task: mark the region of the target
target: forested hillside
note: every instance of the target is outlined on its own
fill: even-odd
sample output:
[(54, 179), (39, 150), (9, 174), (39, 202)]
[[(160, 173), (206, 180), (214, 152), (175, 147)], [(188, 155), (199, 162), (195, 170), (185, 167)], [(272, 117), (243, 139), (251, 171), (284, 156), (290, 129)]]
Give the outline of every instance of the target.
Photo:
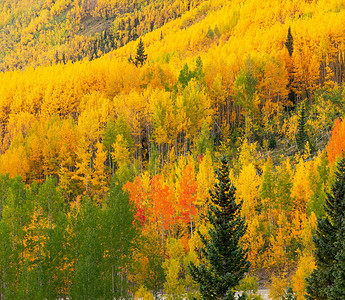
[(186, 1), (174, 0), (146, 1), (140, 0), (128, 1), (110, 0), (112, 1), (90, 0), (41, 0), (37, 1), (27, 0), (20, 1), (2, 0), (0, 4), (0, 71), (27, 68), (28, 66), (35, 67), (39, 65), (48, 65), (60, 62), (64, 64), (69, 61), (77, 61), (86, 58), (90, 60), (97, 58), (134, 40), (140, 36), (159, 28), (171, 20), (178, 18), (185, 12), (199, 4), (200, 0)]
[(206, 214), (211, 190), (216, 182), (214, 170), (219, 166), (221, 157), (226, 157), (230, 165), (230, 179), (236, 188), (236, 201), (243, 201), (241, 215), (246, 219), (247, 229), (240, 243), (247, 248), (251, 268), (238, 290), (253, 290), (258, 284), (269, 288), (272, 299), (280, 299), (291, 286), (299, 299), (305, 299), (306, 279), (315, 267), (315, 246), (311, 237), (316, 234), (317, 218), (325, 218), (324, 204), (336, 177), (336, 168), (345, 148), (344, 96), (345, 52), (345, 0), (271, 0), (155, 1), (51, 0), (30, 1), (0, 0), (0, 174), (0, 256), (0, 299), (111, 299), (132, 296), (150, 299), (163, 292), (173, 299), (186, 295), (198, 296), (198, 287), (191, 279), (187, 266), (191, 261), (197, 265), (206, 258), (199, 252), (202, 243), (198, 231), (205, 235), (210, 227)]

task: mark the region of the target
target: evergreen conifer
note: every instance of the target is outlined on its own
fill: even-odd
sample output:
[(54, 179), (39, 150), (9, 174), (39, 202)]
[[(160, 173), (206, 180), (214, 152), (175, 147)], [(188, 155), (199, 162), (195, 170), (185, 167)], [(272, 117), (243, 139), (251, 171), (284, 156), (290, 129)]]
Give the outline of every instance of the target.
[(316, 268), (307, 280), (307, 293), (306, 298), (310, 300), (313, 299), (345, 299), (345, 286), (344, 282), (345, 261), (344, 257), (345, 235), (345, 224), (344, 220), (345, 214), (345, 157), (339, 163), (337, 169), (335, 183), (333, 184), (331, 194), (327, 194), (326, 204), (324, 205), (326, 216), (318, 219), (316, 235), (312, 238), (316, 248), (315, 252)]
[(136, 55), (135, 58), (134, 63), (137, 67), (139, 66), (143, 66), (145, 62), (147, 59), (147, 54), (145, 54), (145, 50), (143, 41), (140, 39), (137, 49)]
[(287, 39), (285, 43), (285, 47), (286, 46), (290, 56), (292, 56), (293, 52), (293, 37), (291, 33), (291, 27), (289, 27), (288, 32)]
[(234, 289), (243, 278), (245, 273), (249, 270), (250, 264), (247, 258), (247, 250), (242, 248), (239, 241), (245, 233), (246, 229), (245, 222), (240, 213), (242, 203), (237, 204), (235, 200), (235, 188), (231, 183), (229, 177), (229, 169), (227, 160), (224, 156), (221, 160), (221, 165), (216, 174), (218, 181), (215, 185), (215, 190), (210, 193), (210, 203), (208, 209), (208, 217), (209, 221), (212, 226), (208, 232), (210, 237), (208, 238), (199, 233), (204, 246), (201, 250), (202, 254), (206, 259), (208, 263), (202, 263), (198, 266), (192, 263), (188, 266), (190, 274), (194, 281), (198, 283), (202, 299), (235, 299), (235, 293)]

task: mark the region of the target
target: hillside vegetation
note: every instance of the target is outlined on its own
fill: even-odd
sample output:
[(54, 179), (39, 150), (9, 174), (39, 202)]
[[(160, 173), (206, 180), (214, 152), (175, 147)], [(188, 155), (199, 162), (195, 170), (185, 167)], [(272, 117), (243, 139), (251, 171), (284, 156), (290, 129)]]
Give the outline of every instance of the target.
[(130, 1), (64, 0), (42, 0), (36, 1), (26, 0), (22, 1), (0, 0), (0, 71), (26, 68), (27, 66), (35, 67), (39, 65), (48, 65), (60, 62), (75, 61), (87, 58), (91, 60), (120, 47), (129, 42), (135, 40), (140, 36), (160, 27), (171, 20), (179, 17), (187, 10), (198, 5), (201, 1), (197, 0), (177, 1), (173, 0), (145, 1), (140, 0)]
[[(215, 184), (214, 170), (223, 154), (229, 159), (231, 167), (230, 178), (236, 189), (236, 200), (243, 201), (242, 212), (248, 227), (241, 243), (249, 249), (250, 271), (240, 289), (248, 287), (245, 283), (256, 281), (269, 287), (273, 299), (280, 299), (287, 287), (291, 285), (299, 299), (304, 299), (305, 281), (315, 266), (313, 235), (316, 229), (317, 217), (325, 217), (323, 205), (335, 178), (336, 161), (342, 156), (345, 145), (344, 105), (345, 1), (336, 0), (302, 1), (298, 0), (128, 1), (75, 0), (37, 1), (0, 1), (0, 159), (0, 242), (6, 251), (0, 252), (0, 293), (5, 299), (42, 298), (111, 298), (129, 295), (151, 297), (161, 291), (174, 298), (197, 290), (187, 271), (188, 262), (198, 263), (204, 259), (199, 250), (201, 243), (197, 230), (205, 235), (210, 225), (205, 217), (210, 190)], [(140, 39), (148, 59), (135, 64)]]

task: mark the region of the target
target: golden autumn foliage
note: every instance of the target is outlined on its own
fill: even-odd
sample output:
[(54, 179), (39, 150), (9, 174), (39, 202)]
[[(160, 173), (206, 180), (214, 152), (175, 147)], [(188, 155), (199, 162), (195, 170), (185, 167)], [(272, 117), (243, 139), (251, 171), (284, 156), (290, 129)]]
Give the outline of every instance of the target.
[[(222, 154), (230, 158), (231, 180), (236, 187), (236, 200), (242, 203), (242, 216), (246, 219), (247, 230), (241, 242), (248, 248), (248, 258), (251, 262), (250, 275), (261, 276), (265, 271), (272, 280), (271, 295), (278, 300), (288, 284), (292, 284), (299, 299), (303, 299), (306, 278), (314, 267), (312, 236), (316, 227), (316, 218), (324, 215), (323, 204), (333, 179), (334, 163), (345, 149), (344, 100), (345, 10), (343, 1), (260, 0), (234, 1), (219, 0), (109, 1), (98, 0), (18, 1), (0, 0), (0, 173), (9, 175), (8, 180), (20, 175), (24, 184), (41, 186), (51, 175), (56, 179), (58, 189), (65, 201), (70, 248), (78, 243), (79, 212), (87, 205), (102, 215), (114, 204), (108, 199), (111, 181), (121, 185), (117, 194), (123, 192), (132, 204), (141, 245), (133, 251), (133, 265), (110, 271), (104, 277), (125, 273), (135, 286), (131, 292), (137, 296), (149, 299), (157, 281), (165, 279), (160, 285), (172, 298), (193, 287), (186, 270), (187, 261), (201, 262), (199, 230), (206, 235), (208, 225), (206, 214), (209, 195), (215, 184), (214, 171)], [(38, 204), (23, 221), (23, 255), (28, 262), (34, 264), (39, 260), (47, 238), (49, 219)], [(298, 111), (302, 102), (306, 107), (308, 120), (305, 125), (309, 145), (306, 153), (299, 153), (296, 144), (299, 119)], [(139, 36), (143, 42), (148, 59), (140, 68), (130, 61), (136, 54)], [(60, 268), (65, 274), (78, 268), (78, 254), (69, 253), (70, 261)], [(7, 214), (4, 222), (9, 222), (12, 211), (0, 196), (0, 215)], [(96, 216), (93, 230), (105, 230), (109, 224), (97, 224), (110, 220)], [(289, 27), (293, 38), (293, 51), (286, 46)], [(333, 127), (325, 153), (324, 148), (333, 121)], [(102, 254), (107, 260), (112, 254), (107, 250)], [(99, 245), (107, 244), (105, 237)]]

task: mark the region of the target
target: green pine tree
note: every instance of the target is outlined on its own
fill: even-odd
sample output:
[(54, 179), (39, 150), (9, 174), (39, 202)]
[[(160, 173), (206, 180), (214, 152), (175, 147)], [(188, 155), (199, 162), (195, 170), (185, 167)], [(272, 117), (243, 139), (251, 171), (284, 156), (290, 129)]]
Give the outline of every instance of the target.
[(208, 231), (210, 238), (205, 237), (198, 232), (204, 245), (201, 251), (208, 263), (202, 263), (198, 266), (192, 263), (188, 266), (190, 274), (194, 281), (198, 283), (200, 292), (203, 299), (235, 299), (235, 288), (244, 275), (249, 270), (250, 264), (247, 258), (247, 250), (242, 248), (240, 241), (241, 237), (245, 234), (246, 228), (245, 222), (240, 213), (242, 203), (237, 204), (235, 200), (235, 188), (231, 183), (229, 177), (229, 169), (227, 160), (224, 156), (221, 160), (221, 166), (216, 172), (218, 183), (215, 184), (215, 190), (210, 192), (210, 203), (208, 209), (208, 217), (209, 221), (212, 226)]
[(140, 39), (137, 49), (136, 55), (134, 60), (134, 64), (138, 67), (139, 66), (143, 66), (144, 64), (147, 59), (147, 54), (145, 54), (145, 50), (143, 41)]
[(292, 56), (293, 52), (293, 37), (291, 33), (291, 27), (289, 27), (288, 32), (287, 39), (285, 43), (285, 47), (286, 46), (290, 56)]
[(315, 252), (316, 268), (307, 280), (307, 293), (306, 298), (310, 300), (313, 299), (345, 299), (344, 273), (345, 269), (345, 259), (343, 251), (345, 243), (345, 225), (344, 221), (345, 213), (345, 157), (339, 162), (336, 174), (336, 178), (330, 194), (327, 194), (326, 204), (324, 205), (326, 217), (318, 219), (316, 235), (313, 238), (316, 249)]
[(343, 249), (345, 249), (345, 220), (342, 220), (341, 225), (342, 223), (342, 225), (337, 235), (337, 240), (335, 244), (337, 250), (338, 248), (339, 250), (336, 254), (335, 258), (337, 263), (336, 264), (334, 274), (334, 283), (332, 287), (330, 288), (330, 292), (328, 296), (328, 299), (345, 299), (345, 254)]

